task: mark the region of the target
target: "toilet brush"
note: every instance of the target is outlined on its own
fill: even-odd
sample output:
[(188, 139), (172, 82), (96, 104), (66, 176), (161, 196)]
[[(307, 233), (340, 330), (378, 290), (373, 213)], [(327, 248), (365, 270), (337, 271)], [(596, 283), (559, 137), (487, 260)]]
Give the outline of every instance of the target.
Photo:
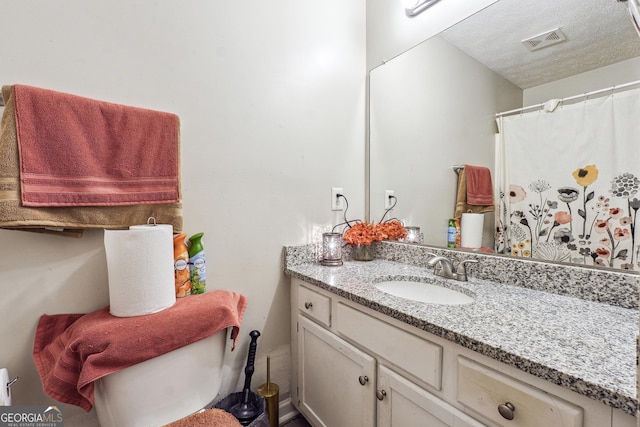
[(270, 372), (270, 356), (267, 356), (267, 382), (259, 387), (258, 386), (257, 393), (264, 397), (267, 403), (267, 410), (270, 426), (271, 427), (278, 427), (279, 423), (279, 387), (276, 383), (271, 383)]
[(257, 344), (257, 339), (260, 335), (260, 331), (254, 330), (249, 333), (251, 338), (245, 370), (245, 379), (241, 401), (232, 407), (229, 411), (232, 415), (234, 415), (243, 426), (247, 426), (256, 418), (260, 415), (261, 409), (256, 405), (255, 400), (251, 398), (251, 390), (250, 392), (251, 379), (254, 371), (254, 367)]

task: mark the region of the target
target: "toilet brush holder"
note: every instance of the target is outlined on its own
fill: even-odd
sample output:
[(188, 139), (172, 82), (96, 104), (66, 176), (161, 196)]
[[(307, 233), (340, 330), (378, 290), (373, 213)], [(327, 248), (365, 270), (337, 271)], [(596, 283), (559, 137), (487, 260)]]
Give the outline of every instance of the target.
[(279, 427), (279, 386), (271, 382), (270, 373), (270, 356), (267, 356), (267, 382), (259, 387), (256, 392), (266, 400), (266, 404), (270, 427)]

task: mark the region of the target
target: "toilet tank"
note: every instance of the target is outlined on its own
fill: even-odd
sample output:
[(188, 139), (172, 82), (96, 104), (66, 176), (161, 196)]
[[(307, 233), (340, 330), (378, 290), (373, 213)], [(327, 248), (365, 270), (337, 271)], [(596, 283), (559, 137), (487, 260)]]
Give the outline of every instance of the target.
[(215, 399), (220, 389), (223, 363), (226, 344), (226, 328), (212, 336), (101, 378), (94, 383), (95, 409), (101, 427), (140, 427), (161, 426), (191, 414), (201, 409)]

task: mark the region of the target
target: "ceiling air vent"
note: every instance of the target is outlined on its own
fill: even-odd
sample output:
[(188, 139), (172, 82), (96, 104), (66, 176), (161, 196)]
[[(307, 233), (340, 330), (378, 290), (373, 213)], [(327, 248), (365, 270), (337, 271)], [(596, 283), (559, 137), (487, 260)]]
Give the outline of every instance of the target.
[(565, 41), (566, 37), (559, 27), (555, 29), (524, 40), (522, 42), (530, 51), (534, 51)]

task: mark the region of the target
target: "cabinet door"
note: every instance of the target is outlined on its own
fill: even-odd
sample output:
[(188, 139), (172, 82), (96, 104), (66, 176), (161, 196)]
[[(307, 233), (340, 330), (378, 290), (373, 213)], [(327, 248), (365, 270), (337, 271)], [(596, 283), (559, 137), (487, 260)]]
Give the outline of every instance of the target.
[(375, 360), (371, 357), (307, 319), (299, 315), (298, 320), (298, 399), (298, 407), (314, 426), (339, 427), (375, 427)]
[(376, 392), (378, 399), (378, 427), (394, 427), (417, 426), (442, 427), (482, 427), (485, 426), (415, 384), (384, 366), (380, 365), (378, 369), (378, 383)]

